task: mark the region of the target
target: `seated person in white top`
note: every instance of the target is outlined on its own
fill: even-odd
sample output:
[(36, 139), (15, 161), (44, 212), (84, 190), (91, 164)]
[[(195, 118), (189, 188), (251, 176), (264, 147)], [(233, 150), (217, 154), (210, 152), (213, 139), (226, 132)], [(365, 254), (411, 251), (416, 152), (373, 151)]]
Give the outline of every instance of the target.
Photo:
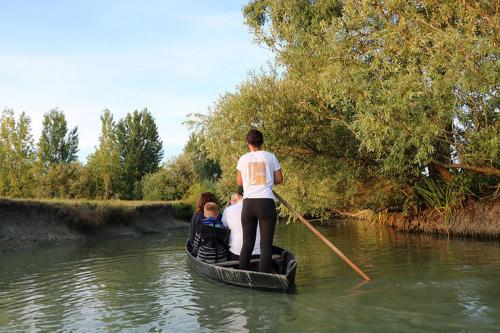
[[(233, 194), (231, 201), (231, 205), (226, 208), (223, 213), (222, 220), (223, 225), (230, 229), (229, 242), (229, 247), (228, 260), (239, 260), (240, 251), (243, 244), (243, 233), (241, 219), (243, 192), (242, 186), (240, 186), (237, 193)], [(257, 228), (256, 241), (251, 258), (258, 258), (260, 255), (260, 235), (259, 228)]]

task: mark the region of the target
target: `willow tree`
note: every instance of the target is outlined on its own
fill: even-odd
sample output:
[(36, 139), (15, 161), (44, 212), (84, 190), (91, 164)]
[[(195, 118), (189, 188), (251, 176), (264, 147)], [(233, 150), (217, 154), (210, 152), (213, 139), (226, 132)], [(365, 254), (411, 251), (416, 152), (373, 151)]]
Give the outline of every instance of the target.
[(302, 210), (317, 213), (335, 209), (403, 207), (417, 202), (414, 189), (426, 177), (443, 185), (459, 183), (458, 192), (488, 195), (500, 176), (500, 153), (498, 115), (498, 78), (499, 69), (496, 24), (499, 18), (495, 1), (409, 1), (255, 0), (244, 7), (244, 15), (258, 42), (268, 46), (276, 55), (274, 69), (252, 76), (234, 92), (223, 95), (208, 115), (199, 117), (197, 123), (207, 138), (212, 156), (220, 158), (226, 175), (221, 184), (229, 184), (235, 167), (227, 157), (232, 153), (244, 151), (242, 139), (248, 128), (257, 127), (263, 131), (271, 148), (283, 161), (285, 173), (289, 180), (284, 190)]

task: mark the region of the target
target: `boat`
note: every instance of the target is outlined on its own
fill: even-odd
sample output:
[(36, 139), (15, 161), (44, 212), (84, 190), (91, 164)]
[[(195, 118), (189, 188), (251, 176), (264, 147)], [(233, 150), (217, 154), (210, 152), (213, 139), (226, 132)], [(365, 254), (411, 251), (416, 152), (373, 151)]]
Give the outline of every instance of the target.
[(215, 263), (207, 263), (200, 260), (193, 256), (191, 252), (192, 247), (189, 241), (186, 244), (186, 249), (190, 264), (198, 273), (214, 280), (237, 286), (263, 290), (285, 292), (293, 292), (295, 289), (295, 278), (297, 267), (297, 260), (294, 254), (287, 250), (279, 247), (273, 246), (272, 265), (273, 269), (273, 273), (265, 273), (256, 271), (259, 259), (251, 259), (251, 264), (252, 270), (242, 270), (238, 269), (239, 261), (226, 261)]

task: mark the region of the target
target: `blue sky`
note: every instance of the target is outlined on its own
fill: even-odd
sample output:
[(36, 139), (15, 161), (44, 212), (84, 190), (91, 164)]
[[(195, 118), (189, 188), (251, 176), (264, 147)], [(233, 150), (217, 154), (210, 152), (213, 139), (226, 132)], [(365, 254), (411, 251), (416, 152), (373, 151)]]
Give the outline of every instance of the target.
[(38, 141), (43, 113), (57, 107), (65, 112), (70, 127), (78, 126), (80, 137), (80, 160), (85, 161), (87, 155), (93, 151), (98, 139), (100, 127), (99, 116), (104, 108), (109, 108), (118, 120), (128, 112), (146, 107), (151, 111), (157, 122), (167, 158), (181, 152), (190, 131), (182, 124), (188, 113), (203, 112), (226, 91), (234, 91), (236, 85), (244, 80), (250, 70), (257, 70), (273, 58), (271, 53), (261, 45), (255, 44), (249, 30), (244, 24), (241, 10), (246, 1), (153, 1), (126, 0), (122, 1), (18, 1), (0, 0), (0, 108), (13, 108), (18, 115), (23, 110), (31, 117), (34, 139)]

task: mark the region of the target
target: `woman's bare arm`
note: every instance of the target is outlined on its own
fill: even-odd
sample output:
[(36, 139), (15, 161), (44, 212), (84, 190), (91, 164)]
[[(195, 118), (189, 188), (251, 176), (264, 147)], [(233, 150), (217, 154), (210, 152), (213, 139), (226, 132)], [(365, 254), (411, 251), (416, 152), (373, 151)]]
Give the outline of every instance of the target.
[(277, 185), (283, 183), (283, 175), (281, 169), (274, 171), (274, 184)]
[(236, 181), (238, 185), (242, 186), (243, 184), (241, 173), (239, 170), (237, 172)]

